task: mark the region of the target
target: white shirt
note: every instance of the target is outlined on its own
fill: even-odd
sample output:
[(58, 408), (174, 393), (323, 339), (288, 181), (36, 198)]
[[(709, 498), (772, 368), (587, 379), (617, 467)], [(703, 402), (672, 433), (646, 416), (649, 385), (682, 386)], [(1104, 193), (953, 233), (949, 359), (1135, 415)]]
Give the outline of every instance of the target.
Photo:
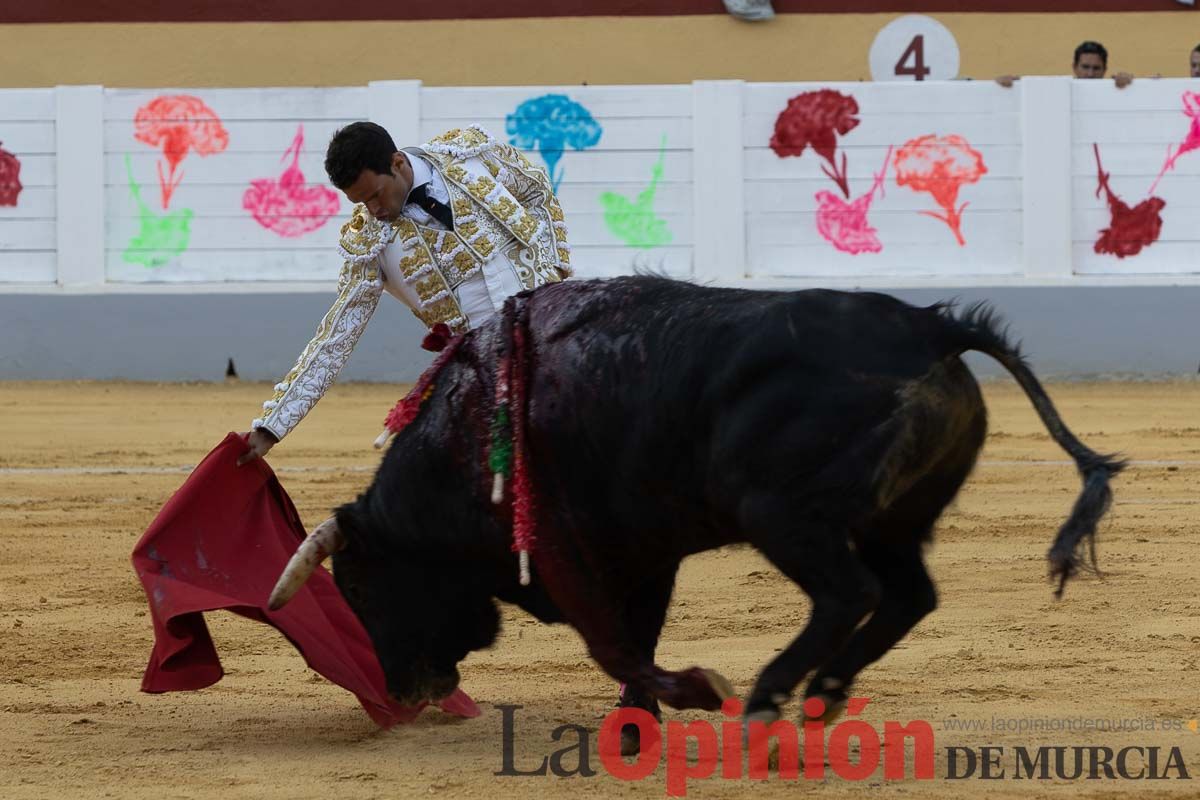
[[(501, 308), (506, 298), (523, 290), (513, 266), (498, 249), (481, 271), (465, 281), (454, 291), (470, 330), (482, 324)], [(393, 241), (380, 256), (385, 290), (413, 310), (420, 307), (419, 297), (404, 279), (399, 264), (404, 255), (400, 241)], [(429, 196), (449, 206), (450, 197), (442, 178), (421, 157), (405, 152), (413, 171), (413, 189), (428, 184), (427, 192)], [(415, 203), (406, 203), (401, 212), (406, 217), (423, 226), (444, 230), (445, 226)]]

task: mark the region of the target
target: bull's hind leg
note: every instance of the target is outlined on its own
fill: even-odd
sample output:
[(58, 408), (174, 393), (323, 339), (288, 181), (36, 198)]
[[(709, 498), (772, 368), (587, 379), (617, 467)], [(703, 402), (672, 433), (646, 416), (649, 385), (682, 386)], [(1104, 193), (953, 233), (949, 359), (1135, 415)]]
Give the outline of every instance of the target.
[(892, 546), (874, 545), (859, 551), (860, 557), (879, 579), (882, 592), (878, 607), (865, 624), (856, 630), (844, 647), (818, 669), (806, 690), (806, 697), (819, 697), (826, 708), (823, 717), (827, 722), (837, 716), (846, 703), (851, 685), (860, 671), (883, 656), (905, 636), (920, 620), (935, 609), (937, 602), (936, 591), (923, 561), (920, 540), (916, 540)]
[(771, 722), (779, 718), (781, 706), (789, 700), (796, 686), (846, 642), (860, 621), (876, 607), (880, 594), (879, 580), (859, 560), (849, 547), (846, 533), (823, 521), (797, 519), (784, 504), (770, 498), (762, 500), (747, 500), (742, 515), (752, 542), (778, 569), (795, 582), (810, 596), (814, 608), (804, 629), (761, 673), (747, 701), (746, 714), (748, 720)]
[(886, 654), (923, 618), (937, 607), (937, 595), (922, 556), (923, 543), (931, 539), (935, 522), (957, 494), (972, 469), (986, 432), (985, 418), (981, 410), (971, 418), (965, 431), (955, 436), (956, 448), (945, 456), (941, 463), (913, 485), (906, 494), (896, 499), (885, 515), (875, 521), (858, 546), (859, 559), (878, 577), (882, 591), (880, 604), (869, 620), (857, 630), (844, 647), (818, 669), (806, 691), (806, 696), (820, 697), (825, 703), (825, 719), (836, 716), (846, 701), (851, 685), (860, 671)]

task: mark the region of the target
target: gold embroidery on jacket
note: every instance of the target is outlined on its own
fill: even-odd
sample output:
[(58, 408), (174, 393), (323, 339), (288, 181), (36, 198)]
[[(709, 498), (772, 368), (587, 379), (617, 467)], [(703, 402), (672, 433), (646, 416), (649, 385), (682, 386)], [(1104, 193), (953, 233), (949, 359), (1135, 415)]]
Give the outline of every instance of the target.
[(457, 237), (447, 232), (421, 229), (411, 220), (402, 218), (393, 223), (408, 254), (401, 259), (400, 266), (405, 279), (418, 295), (420, 307), (413, 312), (429, 329), (439, 323), (445, 323), (456, 333), (465, 332), (467, 322), (453, 290), (458, 284), (451, 285), (435, 261), (434, 248), (443, 249), (448, 242), (457, 242)]

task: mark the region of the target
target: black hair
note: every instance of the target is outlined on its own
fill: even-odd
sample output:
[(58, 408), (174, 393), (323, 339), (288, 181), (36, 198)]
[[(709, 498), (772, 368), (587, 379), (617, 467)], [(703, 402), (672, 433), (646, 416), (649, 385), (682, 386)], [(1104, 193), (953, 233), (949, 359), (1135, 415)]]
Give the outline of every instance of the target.
[(359, 121), (346, 126), (335, 132), (328, 146), (325, 161), (325, 169), (332, 184), (340, 189), (345, 190), (355, 182), (363, 170), (368, 169), (378, 174), (387, 175), (391, 173), (392, 158), (397, 149), (391, 136), (383, 127), (371, 122)]
[(1103, 66), (1107, 69), (1108, 52), (1104, 46), (1098, 42), (1089, 40), (1081, 43), (1074, 51), (1074, 56), (1073, 65), (1078, 64), (1081, 56), (1085, 54), (1095, 54), (1100, 56)]

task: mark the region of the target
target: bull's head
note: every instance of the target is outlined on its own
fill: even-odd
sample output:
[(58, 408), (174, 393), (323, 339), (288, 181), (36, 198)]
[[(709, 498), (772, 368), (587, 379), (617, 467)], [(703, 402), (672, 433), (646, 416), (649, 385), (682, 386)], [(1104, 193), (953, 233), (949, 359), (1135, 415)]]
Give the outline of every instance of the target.
[(356, 503), (343, 506), (335, 516), (314, 530), (293, 556), (271, 595), (270, 608), (277, 611), (297, 592), (323, 559), (332, 554), (335, 584), (369, 634), (386, 677), (389, 695), (403, 705), (440, 700), (453, 692), (460, 680), (457, 665), (470, 651), (484, 648), (493, 643), (499, 630), (499, 616), (483, 575), (473, 575), (454, 559), (455, 553), (434, 554), (398, 547), (396, 538), (371, 528), (371, 518)]

